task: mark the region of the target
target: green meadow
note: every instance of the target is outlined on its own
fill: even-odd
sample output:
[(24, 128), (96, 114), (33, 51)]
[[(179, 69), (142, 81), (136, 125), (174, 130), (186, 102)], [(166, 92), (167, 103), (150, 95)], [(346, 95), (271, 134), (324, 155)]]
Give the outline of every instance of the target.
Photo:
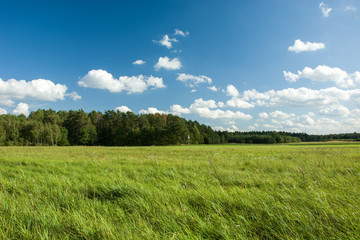
[(144, 147), (0, 147), (0, 239), (360, 239), (360, 144), (350, 143), (336, 144), (258, 145), (232, 145)]

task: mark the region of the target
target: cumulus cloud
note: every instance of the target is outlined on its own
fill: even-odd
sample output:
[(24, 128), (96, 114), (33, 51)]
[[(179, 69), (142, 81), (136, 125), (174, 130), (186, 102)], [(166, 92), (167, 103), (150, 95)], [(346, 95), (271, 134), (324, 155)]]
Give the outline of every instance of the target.
[(0, 109), (0, 115), (7, 114), (7, 111), (5, 109), (1, 108)]
[(333, 119), (327, 118), (320, 118), (314, 122), (313, 126), (309, 127), (305, 130), (311, 134), (315, 134), (313, 133), (319, 134), (334, 133), (338, 133), (342, 132), (343, 127), (341, 123), (340, 122)]
[(275, 111), (270, 113), (270, 117), (274, 118), (275, 119), (283, 119), (281, 120), (287, 119), (293, 117), (295, 117), (295, 114), (293, 113), (289, 114), (278, 110)]
[(17, 115), (24, 114), (26, 116), (30, 115), (29, 114), (29, 108), (28, 104), (24, 103), (19, 103), (16, 107), (12, 112), (13, 114)]
[(127, 112), (132, 112), (132, 110), (126, 106), (122, 105), (123, 106), (116, 107), (115, 111), (116, 110), (117, 111), (126, 113)]
[(219, 107), (223, 107), (224, 103), (221, 102), (217, 103), (213, 100), (203, 100), (201, 97), (200, 99), (196, 99), (190, 106), (189, 108), (185, 108), (179, 105), (174, 105), (170, 107), (170, 112), (177, 115), (186, 114), (194, 114), (199, 116), (203, 118), (214, 119), (239, 119), (248, 120), (252, 119), (252, 116), (238, 111), (234, 112), (229, 110), (224, 111), (219, 109)]
[(321, 2), (319, 6), (319, 7), (321, 10), (323, 17), (329, 17), (329, 13), (332, 11), (332, 8), (329, 8), (328, 5), (323, 2)]
[(150, 107), (146, 110), (143, 109), (139, 111), (139, 114), (153, 114), (157, 113), (162, 114), (168, 114), (168, 112), (167, 111), (163, 111), (156, 109), (158, 108), (152, 107)]
[(137, 60), (132, 63), (135, 65), (142, 65), (146, 63), (146, 62), (140, 59)]
[(259, 118), (262, 119), (267, 119), (269, 116), (270, 115), (265, 112), (262, 112), (258, 114)]
[[(68, 94), (66, 93), (67, 89), (66, 85), (56, 84), (49, 80), (43, 79), (38, 79), (30, 81), (10, 79), (6, 81), (0, 80), (0, 105), (12, 106), (15, 99), (23, 99), (30, 98), (35, 100), (50, 101), (64, 100), (66, 96), (70, 96), (75, 100), (81, 97), (75, 92)], [(77, 95), (77, 97), (74, 96)]]
[(178, 75), (177, 80), (182, 82), (186, 84), (188, 86), (193, 88), (194, 87), (199, 86), (199, 84), (204, 83), (212, 84), (212, 79), (204, 75), (195, 76), (190, 74), (181, 73), (179, 74)]
[(350, 74), (345, 71), (341, 69), (336, 67), (332, 68), (324, 65), (320, 65), (313, 69), (309, 67), (305, 67), (302, 71), (300, 71), (296, 74), (290, 72), (284, 71), (283, 72), (285, 79), (290, 82), (296, 82), (298, 79), (303, 78), (318, 82), (334, 82), (338, 86), (342, 88), (356, 87), (356, 84), (360, 82), (360, 72), (358, 71)]
[(276, 90), (271, 90), (264, 92), (259, 92), (254, 89), (244, 91), (241, 95), (240, 99), (256, 106), (260, 106), (271, 107), (280, 106), (313, 107), (317, 108), (328, 105), (337, 104), (342, 101), (347, 101), (352, 100), (356, 102), (360, 105), (360, 89), (349, 90), (345, 90), (334, 87), (330, 88), (315, 90), (307, 88), (299, 88), (297, 89), (291, 88), (275, 91)]
[(10, 99), (2, 99), (0, 95), (0, 105), (7, 106), (13, 106), (14, 105), (14, 101)]
[(357, 118), (349, 118), (344, 121), (344, 123), (343, 128), (345, 125), (345, 130), (341, 131), (342, 132), (354, 132), (354, 131), (358, 132), (360, 128), (360, 119), (359, 117)]
[(79, 95), (78, 94), (78, 93), (74, 91), (75, 92), (72, 92), (64, 95), (70, 97), (71, 98), (75, 101), (80, 99), (83, 98)]
[(213, 108), (217, 108), (218, 106), (214, 100), (203, 100), (201, 97), (200, 99), (196, 99), (192, 105), (190, 106), (196, 108), (201, 108), (203, 107), (213, 109)]
[(248, 128), (251, 132), (252, 131), (256, 130), (256, 127), (252, 125), (248, 126)]
[(190, 114), (191, 112), (192, 111), (188, 108), (183, 108), (182, 106), (175, 104), (176, 105), (172, 105), (170, 108), (171, 113), (173, 113), (175, 115), (179, 115), (181, 116), (183, 114)]
[(233, 97), (233, 98), (227, 101), (226, 104), (226, 105), (230, 107), (241, 108), (246, 109), (255, 107), (255, 104), (254, 103), (250, 103), (239, 98)]
[(190, 107), (192, 113), (199, 115), (201, 117), (211, 119), (239, 119), (248, 120), (252, 119), (252, 116), (248, 114), (243, 113), (238, 111), (234, 112), (229, 110), (224, 111), (219, 109), (212, 110), (208, 108), (204, 107)]
[(315, 51), (326, 48), (324, 43), (313, 43), (309, 42), (309, 41), (305, 43), (303, 42), (299, 39), (295, 40), (295, 41), (293, 46), (289, 46), (288, 49), (290, 51), (298, 53), (308, 51)]
[(292, 128), (296, 125), (294, 122), (296, 115), (293, 113), (286, 113), (279, 110), (277, 110), (270, 113), (262, 112), (258, 114), (259, 118), (260, 121), (264, 121), (266, 118), (267, 122), (268, 123), (261, 125), (266, 128), (270, 128), (274, 130), (277, 130), (285, 128)]
[(218, 102), (217, 105), (221, 108), (225, 107), (226, 105), (222, 102)]
[(332, 106), (328, 106), (322, 109), (321, 109), (319, 113), (323, 115), (334, 116), (347, 116), (351, 113), (350, 112), (345, 106), (339, 105), (330, 105)]
[(226, 93), (228, 96), (237, 97), (239, 96), (239, 93), (235, 86), (232, 85), (228, 85), (226, 89)]
[(208, 89), (214, 92), (216, 92), (220, 90), (220, 89), (214, 86), (209, 86), (211, 87), (207, 87)]
[(167, 70), (177, 70), (181, 68), (183, 66), (178, 58), (174, 58), (171, 60), (166, 56), (164, 57), (160, 57), (158, 61), (154, 66), (155, 70), (161, 70), (159, 69), (163, 68)]
[(156, 42), (163, 46), (164, 46), (169, 49), (172, 48), (172, 44), (173, 42), (177, 42), (179, 41), (175, 38), (170, 38), (167, 34), (165, 35), (164, 35), (162, 39), (158, 41), (154, 40), (152, 41), (155, 42)]
[(286, 81), (291, 82), (295, 82), (299, 79), (299, 75), (286, 71), (283, 71), (283, 75), (284, 75)]
[[(340, 106), (335, 105), (335, 106), (327, 108), (322, 109), (320, 115), (326, 115), (329, 117), (322, 117), (318, 118), (314, 113), (310, 112), (306, 114), (298, 115), (291, 113), (280, 112), (283, 117), (279, 117), (279, 112), (275, 111), (269, 114), (267, 119), (265, 123), (261, 125), (260, 129), (254, 124), (250, 126), (252, 131), (256, 129), (261, 130), (261, 127), (270, 130), (280, 131), (297, 132), (305, 132), (309, 134), (320, 134), (339, 133), (359, 131), (360, 129), (360, 124), (359, 117), (360, 111), (355, 110), (351, 111)], [(337, 120), (331, 119), (335, 116), (344, 116), (344, 118)], [(260, 115), (258, 121), (264, 122)], [(352, 118), (347, 118), (348, 114)]]
[(227, 95), (232, 97), (232, 99), (228, 100), (226, 103), (226, 105), (230, 107), (243, 108), (252, 108), (256, 105), (248, 102), (243, 99), (239, 98), (239, 93), (235, 86), (231, 85), (228, 85), (225, 91)]
[(221, 126), (217, 126), (213, 127), (214, 130), (219, 131), (223, 131), (234, 132), (239, 131), (239, 128), (234, 124), (232, 124), (231, 127), (225, 128)]
[(157, 77), (140, 75), (136, 76), (120, 76), (119, 79), (115, 79), (111, 74), (104, 70), (98, 69), (100, 70), (91, 70), (83, 77), (78, 81), (79, 86), (84, 87), (90, 88), (105, 89), (111, 92), (120, 92), (125, 91), (129, 94), (137, 93), (141, 93), (149, 89), (165, 88), (166, 87), (163, 83), (162, 78)]
[(200, 98), (201, 99), (196, 99), (193, 104), (192, 103), (190, 107), (191, 113), (193, 113), (199, 115), (200, 117), (212, 119), (239, 119), (248, 120), (252, 119), (252, 116), (238, 111), (234, 112), (229, 110), (224, 111), (217, 108), (220, 106), (213, 100), (209, 100), (205, 101), (204, 100)]
[(175, 31), (174, 35), (180, 35), (184, 37), (188, 36), (189, 34), (189, 32), (187, 31), (185, 32), (179, 29), (175, 29)]

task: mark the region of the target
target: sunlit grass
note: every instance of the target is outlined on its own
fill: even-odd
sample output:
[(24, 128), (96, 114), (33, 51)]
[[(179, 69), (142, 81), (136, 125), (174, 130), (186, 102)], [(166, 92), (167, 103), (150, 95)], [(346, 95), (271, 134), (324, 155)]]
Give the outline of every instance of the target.
[(246, 145), (108, 148), (104, 147), (0, 147), (0, 239), (360, 239), (360, 183), (360, 144), (339, 145), (276, 145), (260, 146)]

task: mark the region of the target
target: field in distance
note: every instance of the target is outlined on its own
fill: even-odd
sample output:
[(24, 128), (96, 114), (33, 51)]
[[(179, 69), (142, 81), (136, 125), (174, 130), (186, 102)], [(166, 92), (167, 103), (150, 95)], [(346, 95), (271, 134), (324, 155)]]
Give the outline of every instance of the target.
[(310, 145), (234, 145), (143, 147), (0, 147), (0, 239), (360, 239), (360, 144), (349, 143), (339, 145), (326, 143)]

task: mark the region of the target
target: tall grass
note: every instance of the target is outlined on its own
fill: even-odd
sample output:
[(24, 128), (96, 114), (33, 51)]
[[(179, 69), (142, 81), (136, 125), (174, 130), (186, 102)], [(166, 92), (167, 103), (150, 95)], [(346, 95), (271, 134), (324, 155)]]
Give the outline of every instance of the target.
[(360, 145), (348, 144), (344, 145), (318, 145), (304, 146), (300, 145), (264, 146), (238, 145), (214, 146), (137, 147), (108, 148), (102, 147), (0, 147), (0, 239), (360, 239)]

